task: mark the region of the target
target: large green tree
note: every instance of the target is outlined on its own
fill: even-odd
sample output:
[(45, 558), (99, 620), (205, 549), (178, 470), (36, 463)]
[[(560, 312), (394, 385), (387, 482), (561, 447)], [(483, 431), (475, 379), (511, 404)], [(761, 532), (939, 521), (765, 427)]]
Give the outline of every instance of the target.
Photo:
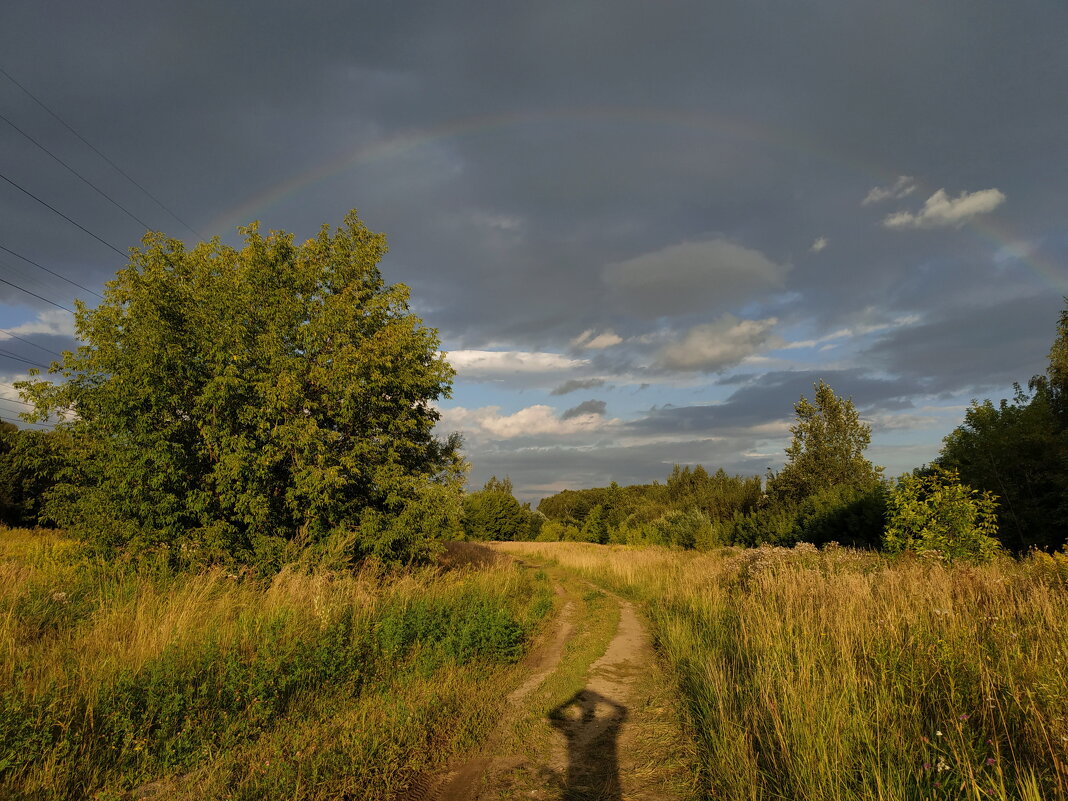
[(464, 499), (464, 531), (469, 539), (480, 540), (503, 540), (507, 541), (529, 539), (532, 512), (514, 497), (512, 481), (506, 476), (502, 481), (493, 476), (486, 483), (481, 490), (467, 495)]
[(874, 466), (864, 455), (871, 439), (871, 427), (861, 422), (852, 400), (838, 397), (831, 387), (821, 380), (814, 387), (814, 396), (811, 402), (803, 395), (795, 405), (796, 423), (791, 427), (792, 441), (786, 450), (787, 462), (779, 473), (769, 478), (767, 492), (775, 501), (797, 504), (807, 498), (834, 488), (849, 487), (861, 490), (873, 487), (880, 482), (882, 468)]
[[(298, 245), (285, 231), (261, 235), (256, 224), (243, 229), (244, 247), (235, 250), (216, 239), (188, 249), (181, 241), (150, 233), (106, 289), (104, 300), (95, 308), (77, 304), (77, 333), (84, 344), (51, 368), (66, 381), (31, 380), (20, 384), (25, 398), (36, 404), (36, 416), (73, 411), (63, 426), (73, 437), (76, 459), (57, 495), (56, 519), (104, 547), (164, 545), (203, 556), (276, 561), (282, 551), (341, 532), (367, 532), (355, 548), (403, 560), (426, 550), (390, 529), (387, 516), (454, 508), (453, 523), (459, 524), (458, 442), (435, 439), (436, 399), (448, 395), (453, 371), (439, 350), (438, 336), (409, 311), (407, 286), (386, 284), (377, 265), (386, 250), (385, 236), (369, 231), (352, 211), (341, 226)], [(448, 493), (449, 503), (426, 502), (426, 493)]]
[(959, 472), (961, 480), (969, 485), (992, 493), (998, 497), (999, 538), (1008, 547), (1019, 552), (1032, 547), (1057, 548), (1065, 545), (1068, 529), (1068, 312), (1067, 308), (1061, 312), (1046, 372), (1031, 379), (1027, 391), (1018, 386), (1012, 400), (974, 402), (966, 413), (963, 423), (946, 437), (938, 461), (942, 466)]
[(43, 511), (44, 501), (54, 487), (64, 463), (67, 437), (61, 432), (21, 430), (11, 423), (3, 422), (0, 426), (0, 522), (13, 527), (47, 526), (49, 522)]

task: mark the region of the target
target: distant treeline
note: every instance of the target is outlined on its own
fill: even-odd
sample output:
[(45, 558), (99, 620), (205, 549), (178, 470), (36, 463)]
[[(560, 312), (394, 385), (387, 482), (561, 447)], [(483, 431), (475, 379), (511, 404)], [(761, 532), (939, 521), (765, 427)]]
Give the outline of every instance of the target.
[[(511, 483), (494, 479), (480, 491), (467, 496), (468, 535), (474, 538), (560, 540), (701, 548), (831, 542), (860, 547), (927, 548), (943, 553), (990, 554), (995, 547), (1017, 553), (1064, 548), (1068, 534), (1068, 310), (1061, 313), (1045, 374), (1035, 376), (1009, 400), (974, 402), (961, 425), (946, 437), (937, 460), (893, 481), (863, 456), (870, 441), (870, 427), (862, 423), (851, 400), (839, 398), (823, 381), (816, 385), (812, 402), (803, 397), (794, 407), (796, 418), (784, 468), (763, 477), (729, 475), (724, 470), (675, 465), (665, 483), (566, 490), (542, 500), (535, 511), (511, 498)], [(486, 515), (482, 508), (497, 509), (499, 518)], [(509, 519), (507, 527), (495, 524), (494, 519)]]
[[(77, 410), (78, 416), (50, 432), (22, 430), (0, 423), (0, 522), (12, 526), (63, 526), (109, 555), (124, 549), (165, 549), (192, 562), (239, 561), (275, 569), (309, 546), (339, 547), (358, 559), (369, 555), (396, 563), (426, 560), (448, 539), (553, 540), (662, 545), (686, 548), (824, 543), (978, 556), (1064, 548), (1068, 531), (1068, 308), (1060, 315), (1047, 369), (1007, 400), (974, 402), (933, 463), (893, 481), (864, 456), (872, 434), (852, 403), (821, 381), (794, 405), (795, 419), (783, 469), (763, 476), (740, 476), (677, 464), (663, 483), (564, 491), (542, 500), (536, 510), (516, 500), (510, 480), (493, 478), (478, 491), (465, 493), (458, 436), (440, 442), (431, 433), (437, 415), (427, 403), (445, 389), (451, 370), (439, 360), (436, 340), (408, 313), (405, 328), (417, 373), (431, 362), (415, 394), (328, 380), (337, 395), (320, 422), (309, 421), (298, 379), (318, 387), (319, 373), (305, 375), (307, 355), (287, 356), (287, 397), (278, 396), (271, 371), (240, 363), (237, 345), (213, 355), (221, 364), (219, 376), (190, 378), (202, 424), (195, 425), (163, 381), (144, 381), (127, 352), (107, 344), (81, 349), (79, 359), (112, 358), (92, 381), (85, 376), (62, 383), (27, 381), (22, 391), (35, 405), (38, 419), (58, 410)], [(145, 313), (142, 364), (151, 362), (161, 323)], [(359, 374), (369, 346), (346, 350), (346, 381)], [(106, 305), (81, 315), (86, 326), (99, 316), (116, 311)], [(127, 386), (135, 382), (147, 400), (134, 404)], [(395, 353), (374, 353), (381, 365), (392, 365)], [(404, 386), (395, 369), (375, 373)], [(367, 266), (377, 292), (386, 292), (375, 271)], [(285, 406), (264, 413), (263, 398)], [(390, 298), (384, 307), (404, 308), (402, 298)], [(321, 357), (332, 369), (342, 364), (328, 355)], [(104, 378), (125, 369), (123, 382)], [(277, 361), (269, 352), (262, 361), (269, 367)], [(317, 246), (331, 246), (326, 232)], [(415, 415), (401, 426), (400, 413)]]

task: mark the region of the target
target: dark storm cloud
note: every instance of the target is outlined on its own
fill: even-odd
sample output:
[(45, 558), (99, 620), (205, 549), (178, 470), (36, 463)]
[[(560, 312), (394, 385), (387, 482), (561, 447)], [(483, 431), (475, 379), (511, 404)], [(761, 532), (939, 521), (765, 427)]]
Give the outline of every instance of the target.
[[(870, 188), (906, 173), (952, 193), (995, 186), (1011, 198), (1005, 208), (1026, 228), (1043, 222), (1033, 212), (1058, 193), (1046, 169), (1067, 113), (1056, 92), (1068, 63), (1059, 35), (1068, 11), (1045, 4), (952, 3), (859, 7), (827, 2), (778, 9), (773, 23), (746, 4), (680, 3), (667, 10), (643, 3), (506, 5), (405, 3), (365, 7), (326, 2), (305, 8), (279, 2), (260, 3), (251, 17), (241, 4), (101, 4), (67, 8), (59, 21), (35, 3), (16, 2), (6, 7), (5, 64), (197, 227), (223, 210), (343, 154), (405, 132), (424, 132), (428, 144), (395, 154), (382, 153), (276, 207), (252, 208), (267, 224), (307, 233), (355, 205), (394, 242), (388, 270), (436, 301), (432, 322), (469, 344), (492, 337), (567, 339), (574, 319), (609, 319), (616, 311), (596, 309), (602, 269), (720, 232), (783, 265), (821, 235), (836, 245), (789, 281), (806, 289), (805, 313), (819, 319), (872, 299), (910, 274), (909, 245), (877, 230), (879, 215), (858, 205)], [(492, 244), (442, 220), (455, 209), (511, 214), (523, 221), (523, 235)], [(140, 234), (122, 214), (72, 195), (70, 208), (122, 248)], [(87, 155), (8, 85), (3, 98), (33, 117), (27, 125), (74, 157)], [(104, 167), (92, 174), (162, 227), (188, 233)], [(91, 255), (96, 249), (56, 220), (18, 227), (20, 231), (63, 231), (59, 239)], [(115, 267), (105, 251), (88, 259), (81, 271), (98, 282)], [(52, 198), (82, 192), (51, 173), (41, 188)], [(1045, 186), (1037, 194), (1020, 187), (1041, 174)], [(26, 237), (53, 259), (62, 250)], [(486, 302), (497, 298), (523, 298), (521, 305)], [(1011, 171), (1003, 150), (1011, 139)]]
[[(885, 334), (864, 356), (867, 369), (778, 373), (729, 379), (736, 392), (722, 405), (659, 410), (630, 425), (640, 433), (703, 431), (781, 421), (819, 376), (869, 409), (906, 408), (915, 396), (990, 386), (1040, 370), (1060, 296), (1068, 286), (1062, 210), (1068, 176), (1060, 169), (1068, 109), (1061, 96), (1068, 73), (1068, 5), (1040, 1), (960, 0), (862, 4), (825, 0), (766, 9), (748, 2), (476, 3), (233, 2), (48, 4), (9, 0), (0, 14), (2, 65), (199, 232), (195, 236), (0, 76), (2, 112), (152, 227), (188, 239), (218, 233), (233, 244), (232, 226), (254, 218), (304, 237), (356, 206), (369, 227), (388, 234), (385, 279), (410, 283), (414, 307), (450, 348), (564, 353), (583, 330), (612, 331), (627, 341), (607, 352), (582, 351), (583, 372), (550, 376), (537, 385), (562, 395), (614, 375), (638, 376), (669, 340), (641, 340), (665, 330), (687, 349), (666, 352), (675, 366), (711, 370), (737, 362), (711, 326), (725, 315), (823, 334), (858, 322), (917, 314), (924, 323)], [(0, 242), (94, 289), (112, 275), (124, 258), (4, 183), (0, 188)], [(1, 170), (122, 251), (139, 240), (142, 227), (0, 122)], [(528, 472), (533, 482), (559, 457), (572, 476), (603, 484), (613, 471), (647, 480), (678, 445), (550, 454)], [(1006, 199), (964, 228), (884, 227), (888, 214), (920, 212), (940, 190), (951, 199), (987, 189)], [(63, 305), (85, 292), (2, 253), (0, 276)], [(997, 262), (996, 249), (1020, 242), (1044, 249), (1045, 278), (1023, 261)], [(0, 284), (0, 301), (30, 318), (48, 304)], [(917, 188), (862, 205), (873, 187), (891, 187), (906, 174)], [(744, 464), (751, 437), (713, 454), (725, 464)], [(472, 454), (501, 474), (511, 455)]]
[(974, 308), (954, 309), (924, 324), (898, 329), (880, 339), (862, 355), (867, 361), (919, 384), (929, 393), (981, 392), (1009, 387), (1014, 381), (1025, 385), (1030, 376), (1044, 371), (1050, 345), (1055, 335), (1058, 312), (1064, 303), (1051, 293), (1014, 299), (997, 305)]
[(603, 379), (594, 378), (592, 379), (572, 379), (565, 381), (553, 389), (549, 394), (556, 396), (566, 394), (584, 389), (590, 389), (600, 387), (606, 383)]
[(585, 415), (591, 415), (605, 416), (607, 405), (605, 401), (592, 399), (582, 402), (574, 407), (565, 410), (561, 415), (561, 420), (566, 420)]
[(678, 434), (708, 435), (748, 428), (793, 417), (793, 405), (803, 396), (812, 398), (814, 384), (821, 380), (829, 384), (839, 396), (850, 397), (860, 410), (894, 410), (912, 407), (910, 396), (923, 390), (916, 380), (895, 380), (868, 376), (861, 369), (845, 370), (777, 372), (765, 374), (736, 390), (722, 404), (708, 405), (663, 407), (651, 410), (646, 416), (629, 425), (634, 432), (659, 435)]

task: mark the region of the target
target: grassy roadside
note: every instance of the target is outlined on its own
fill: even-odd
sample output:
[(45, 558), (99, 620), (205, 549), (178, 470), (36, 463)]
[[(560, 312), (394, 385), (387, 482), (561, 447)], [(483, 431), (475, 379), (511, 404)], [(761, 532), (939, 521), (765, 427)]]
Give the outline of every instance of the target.
[(660, 652), (681, 694), (697, 741), (702, 793), (709, 798), (752, 799), (1056, 799), (1068, 799), (1068, 571), (1064, 563), (1044, 556), (977, 567), (885, 558), (844, 549), (766, 548), (709, 554), (564, 543), (507, 545), (509, 551), (555, 562), (642, 603)]
[(2, 531), (0, 539), (0, 798), (123, 798), (137, 793), (170, 798), (317, 798), (384, 799), (399, 797), (421, 773), (435, 770), (486, 733), (500, 712), (512, 668), (553, 603), (549, 582), (504, 563), (444, 571), (432, 569), (393, 574), (370, 570), (359, 573), (313, 568), (287, 570), (268, 580), (216, 570), (193, 575), (145, 567), (138, 570), (80, 560), (74, 547), (57, 535)]

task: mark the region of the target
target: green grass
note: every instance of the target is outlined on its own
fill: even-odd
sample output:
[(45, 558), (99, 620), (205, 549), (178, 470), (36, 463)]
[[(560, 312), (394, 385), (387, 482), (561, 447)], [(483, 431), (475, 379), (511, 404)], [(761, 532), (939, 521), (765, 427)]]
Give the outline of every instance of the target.
[(504, 546), (525, 556), (552, 560), (643, 604), (661, 655), (679, 690), (697, 746), (701, 791), (706, 798), (847, 800), (952, 799), (1068, 799), (1068, 558), (1039, 555), (1020, 561), (1007, 559), (979, 567), (882, 556), (843, 549), (764, 548), (705, 555), (657, 549), (533, 543)]
[(1, 531), (0, 540), (0, 798), (120, 798), (131, 789), (151, 785), (168, 798), (398, 798), (421, 773), (436, 770), (483, 735), (495, 720), (510, 666), (520, 658), (541, 618), (552, 608), (551, 588), (506, 564), (443, 571), (432, 569), (393, 574), (293, 568), (267, 580), (215, 570), (194, 574), (93, 563), (80, 558), (76, 547), (57, 535)]

